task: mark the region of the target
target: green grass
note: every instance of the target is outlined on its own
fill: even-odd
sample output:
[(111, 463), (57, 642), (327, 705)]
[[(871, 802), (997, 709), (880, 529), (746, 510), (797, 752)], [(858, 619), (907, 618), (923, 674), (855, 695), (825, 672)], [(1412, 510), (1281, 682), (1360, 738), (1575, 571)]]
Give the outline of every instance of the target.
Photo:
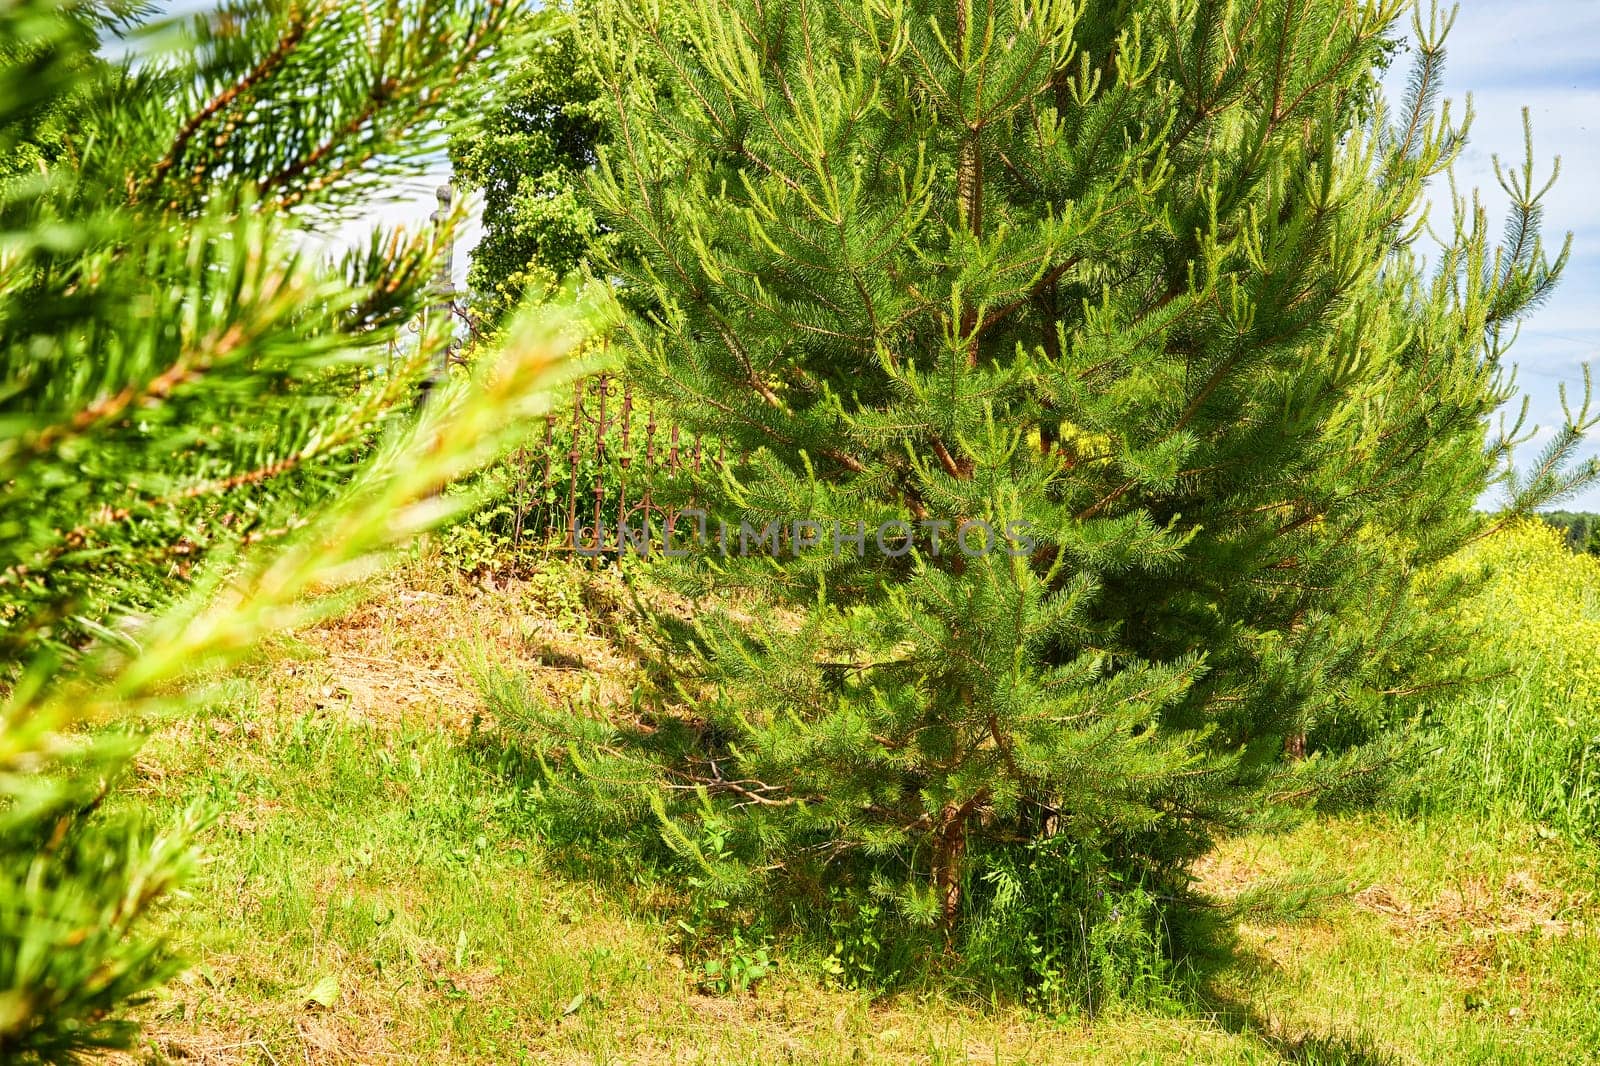
[(427, 648), (467, 643), (529, 671), (549, 691), (596, 684), (569, 660), (598, 661), (605, 642), (591, 634), (563, 634), (562, 656), (546, 654), (554, 637), (538, 623), (552, 590), (539, 582), (461, 597), (456, 609), (421, 613), (414, 594), (390, 587), (357, 639), (335, 627), (311, 633), (224, 686), (205, 714), (157, 732), (124, 798), (171, 814), (202, 798), (219, 810), (201, 875), (164, 919), (195, 966), (147, 1008), (147, 1061), (226, 1063), (661, 1063), (1140, 1063), (1584, 1063), (1600, 1048), (1600, 943), (1595, 934), (1596, 855), (1579, 839), (1521, 816), (1511, 802), (1453, 811), (1437, 803), (1417, 817), (1377, 814), (1317, 818), (1291, 834), (1230, 840), (1200, 870), (1206, 887), (1220, 897), (1297, 876), (1327, 885), (1333, 896), (1306, 918), (1242, 923), (1230, 955), (1179, 988), (1163, 1010), (1118, 1009), (1096, 1017), (1045, 1018), (1008, 1004), (981, 1004), (930, 981), (879, 999), (842, 989), (779, 950), (777, 971), (748, 994), (705, 996), (658, 909), (663, 890), (647, 877), (589, 876), (539, 835), (537, 811), (477, 754), (459, 723), (472, 717), (458, 685), (384, 715), (393, 692), (372, 697), (352, 663), (389, 676), (389, 659), (414, 664)]
[(1347, 894), (1307, 928), (1243, 925), (1237, 959), (1218, 977), (1219, 994), (1232, 996), (1260, 1019), (1298, 1018), (1313, 1031), (1321, 1018), (1325, 1034), (1344, 1034), (1354, 1045), (1382, 1049), (1401, 1061), (1477, 1063), (1590, 1062), (1600, 1044), (1600, 1020), (1591, 1007), (1600, 988), (1600, 945), (1593, 933), (1593, 861), (1525, 826), (1453, 816), (1421, 820), (1370, 816), (1318, 820), (1287, 836), (1233, 841), (1222, 854), (1271, 871), (1316, 873), (1338, 880)]

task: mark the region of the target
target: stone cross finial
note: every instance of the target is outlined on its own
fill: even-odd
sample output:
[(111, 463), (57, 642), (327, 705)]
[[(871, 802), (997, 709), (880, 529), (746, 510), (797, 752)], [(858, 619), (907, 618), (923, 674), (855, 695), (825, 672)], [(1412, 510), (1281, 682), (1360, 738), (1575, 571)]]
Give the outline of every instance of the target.
[[(454, 304), (454, 243), (452, 239), (441, 249), (433, 286), (434, 300), (425, 313), (429, 318), (436, 313), (453, 326)], [(443, 347), (438, 354), (436, 362), (428, 376), (421, 384), (419, 403), (425, 403), (433, 387), (444, 378), (448, 371), (452, 343)], [(445, 184), (437, 187), (436, 194), (439, 206), (430, 218), (437, 230), (442, 231), (452, 212), (454, 193), (452, 186)]]
[[(436, 288), (447, 300), (453, 293), (454, 247), (452, 241), (442, 252), (435, 281)], [(436, 227), (442, 228), (451, 215), (454, 197), (454, 190), (450, 184), (439, 185), (436, 191), (439, 208), (432, 214), (431, 219)]]

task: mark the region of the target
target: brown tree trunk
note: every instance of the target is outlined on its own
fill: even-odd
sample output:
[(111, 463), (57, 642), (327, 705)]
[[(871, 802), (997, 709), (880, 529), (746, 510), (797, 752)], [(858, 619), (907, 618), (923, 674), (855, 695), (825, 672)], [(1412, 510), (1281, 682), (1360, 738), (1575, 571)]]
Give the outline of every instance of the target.
[(941, 910), (941, 921), (947, 932), (952, 928), (959, 909), (961, 888), (960, 883), (961, 866), (966, 844), (964, 819), (959, 814), (959, 809), (952, 806), (945, 808), (941, 815), (941, 823), (936, 838), (934, 857), (935, 884)]
[(987, 790), (983, 790), (963, 804), (947, 804), (941, 812), (936, 830), (933, 862), (935, 883), (941, 911), (941, 922), (947, 934), (953, 929), (960, 908), (963, 865), (967, 844), (967, 824), (971, 816), (987, 798)]

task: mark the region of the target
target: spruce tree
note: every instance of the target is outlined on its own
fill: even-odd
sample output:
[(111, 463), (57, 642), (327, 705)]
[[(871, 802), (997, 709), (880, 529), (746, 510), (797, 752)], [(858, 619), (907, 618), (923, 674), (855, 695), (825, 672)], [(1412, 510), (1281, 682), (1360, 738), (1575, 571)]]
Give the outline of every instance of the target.
[(149, 920), (188, 867), (203, 808), (163, 828), (110, 796), (150, 716), (189, 708), (198, 684), (239, 658), (262, 635), (330, 610), (330, 591), (370, 568), (387, 548), (451, 515), (441, 486), (493, 458), (536, 413), (560, 354), (575, 345), (584, 319), (568, 312), (516, 327), (504, 358), (485, 353), (480, 377), (453, 381), (413, 417), (416, 383), (452, 337), (448, 319), (434, 315), (419, 336), (408, 327), (431, 302), (439, 242), (449, 232), (382, 233), (337, 264), (306, 251), (305, 227), (349, 218), (385, 180), (418, 172), (451, 129), (446, 89), (470, 70), (490, 73), (514, 8), (497, 0), (322, 4), (232, 3), (178, 25), (178, 46), (112, 63), (96, 55), (104, 31), (137, 32), (118, 5), (0, 0), (0, 158), (28, 161), (0, 185), (0, 1060), (64, 1062), (133, 1040), (129, 1008), (180, 965)]
[[(602, 3), (587, 23), (614, 123), (591, 191), (602, 222), (640, 256), (606, 268), (656, 313), (627, 326), (628, 372), (723, 455), (692, 488), (731, 550), (712, 541), (684, 566), (700, 618), (673, 646), (683, 712), (664, 710), (585, 764), (596, 779), (642, 780), (614, 762), (648, 758), (667, 842), (720, 893), (870, 891), (953, 938), (1005, 894), (972, 872), (1037, 847), (1065, 849), (1170, 901), (1183, 893), (1187, 866), (1221, 833), (1372, 779), (1396, 754), (1392, 731), (1441, 644), (1449, 588), (1419, 593), (1417, 576), (1491, 527), (1474, 503), (1504, 472), (1514, 435), (1490, 424), (1509, 394), (1504, 361), (1515, 323), (1550, 292), (1564, 260), (1539, 240), (1541, 184), (1531, 164), (1503, 173), (1514, 206), (1502, 244), (1476, 201), (1450, 196), (1432, 222), (1444, 241), (1429, 267), (1420, 250), (1424, 193), (1461, 152), (1467, 131), (1438, 100), (1447, 19), (1417, 18), (1418, 63), (1399, 109), (1384, 106), (1374, 77), (1403, 28), (1398, 0), (1134, 0), (1080, 5), (1062, 0), (693, 0), (678, 6)], [(1588, 418), (1576, 412), (1539, 476), (1516, 485), (1514, 512), (1594, 478), (1567, 462)], [(741, 557), (738, 530), (787, 529), (779, 548)]]

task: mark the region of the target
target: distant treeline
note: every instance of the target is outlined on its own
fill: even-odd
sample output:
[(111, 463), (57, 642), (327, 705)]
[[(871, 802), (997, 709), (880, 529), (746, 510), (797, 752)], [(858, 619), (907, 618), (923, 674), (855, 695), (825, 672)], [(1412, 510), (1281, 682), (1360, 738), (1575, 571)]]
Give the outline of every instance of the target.
[(1539, 514), (1546, 522), (1564, 532), (1567, 545), (1572, 551), (1600, 555), (1600, 514), (1584, 512), (1550, 511)]

